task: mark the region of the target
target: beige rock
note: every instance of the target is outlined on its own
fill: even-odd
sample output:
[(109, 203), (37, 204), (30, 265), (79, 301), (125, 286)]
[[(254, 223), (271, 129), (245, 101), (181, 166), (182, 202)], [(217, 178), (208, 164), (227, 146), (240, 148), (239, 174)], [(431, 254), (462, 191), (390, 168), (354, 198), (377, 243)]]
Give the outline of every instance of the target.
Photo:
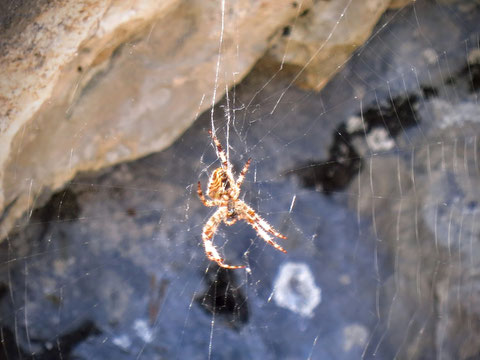
[(392, 0), (389, 5), (390, 9), (400, 9), (416, 1), (417, 0)]
[(315, 3), (312, 8), (304, 11), (272, 39), (272, 46), (266, 55), (280, 63), (285, 63), (287, 67), (292, 67), (296, 75), (293, 81), (298, 85), (307, 89), (321, 90), (330, 78), (337, 73), (350, 57), (354, 50), (364, 43), (370, 35), (379, 18), (390, 5), (390, 0), (368, 0), (362, 1), (338, 0), (336, 1), (320, 1)]
[[(304, 85), (320, 89), (356, 48), (366, 40), (379, 16), (388, 6), (388, 0), (352, 1), (349, 5), (343, 0), (299, 3), (291, 0), (228, 1), (178, 0), (78, 1), (66, 0), (60, 2), (40, 1), (37, 9), (28, 16), (18, 16), (0, 42), (0, 209), (6, 209), (0, 217), (0, 238), (4, 237), (21, 214), (39, 204), (38, 195), (58, 188), (80, 171), (96, 169), (164, 149), (190, 125), (198, 114), (207, 109), (225, 94), (225, 90), (241, 80), (270, 46), (269, 58), (286, 61), (296, 67)], [(282, 36), (283, 30), (290, 23), (291, 36)], [(322, 68), (321, 76), (313, 73)]]

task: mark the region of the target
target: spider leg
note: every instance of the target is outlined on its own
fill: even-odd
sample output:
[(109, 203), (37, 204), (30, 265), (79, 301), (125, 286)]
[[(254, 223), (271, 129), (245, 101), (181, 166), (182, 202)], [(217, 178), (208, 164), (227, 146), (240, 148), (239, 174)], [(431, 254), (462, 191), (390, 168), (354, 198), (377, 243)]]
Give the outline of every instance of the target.
[(229, 169), (229, 167), (227, 159), (226, 154), (221, 144), (215, 134), (210, 130), (209, 129), (209, 133), (211, 136), (217, 149), (218, 156), (219, 156), (222, 163), (223, 168), (225, 169)]
[(205, 206), (210, 207), (215, 206), (214, 202), (210, 200), (207, 200), (204, 195), (202, 190), (200, 181), (198, 181), (197, 193), (200, 199), (203, 203)]
[(250, 157), (245, 164), (237, 180), (237, 187), (240, 188), (243, 183), (244, 179), (250, 165), (251, 159)]
[(272, 234), (276, 237), (283, 239), (287, 239), (287, 237), (280, 233), (271, 225), (265, 220), (259, 216), (257, 214), (256, 216), (256, 220), (262, 228)]
[(269, 233), (273, 234), (273, 235), (282, 239), (286, 239), (286, 237), (273, 228), (269, 223), (258, 215), (251, 207), (244, 203), (243, 204), (239, 216), (247, 221), (256, 231), (261, 238), (276, 249), (282, 252), (287, 253), (287, 251), (273, 240), (273, 237), (269, 235)]
[(276, 237), (283, 239), (287, 239), (287, 237), (278, 232), (276, 229), (265, 220), (256, 213), (251, 207), (244, 203), (245, 208), (248, 215), (250, 217), (257, 223), (265, 230), (272, 234)]
[(245, 268), (245, 266), (235, 266), (229, 265), (224, 263), (224, 259), (220, 255), (217, 250), (215, 246), (213, 245), (212, 238), (221, 222), (226, 216), (226, 209), (220, 207), (209, 219), (205, 225), (203, 229), (202, 237), (207, 257), (212, 261), (214, 261), (221, 267), (229, 269), (234, 269)]
[(215, 134), (210, 130), (209, 129), (209, 134), (210, 134), (213, 140), (217, 150), (217, 153), (220, 159), (222, 164), (222, 168), (226, 171), (229, 181), (232, 185), (236, 183), (233, 176), (230, 163), (228, 161), (227, 156), (221, 144)]
[(226, 225), (230, 226), (236, 223), (238, 219), (239, 218), (234, 217), (236, 218), (234, 218), (231, 220), (229, 220), (225, 219), (224, 222)]

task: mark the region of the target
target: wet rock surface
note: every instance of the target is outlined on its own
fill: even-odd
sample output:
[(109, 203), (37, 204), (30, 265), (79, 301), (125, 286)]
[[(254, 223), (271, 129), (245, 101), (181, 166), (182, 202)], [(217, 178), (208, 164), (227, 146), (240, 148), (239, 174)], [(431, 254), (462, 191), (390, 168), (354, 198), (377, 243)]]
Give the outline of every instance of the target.
[[(226, 271), (207, 261), (201, 242), (202, 227), (214, 210), (203, 206), (195, 194), (198, 179), (205, 186), (209, 174), (219, 165), (207, 131), (211, 125), (210, 113), (203, 114), (168, 150), (96, 173), (79, 175), (45, 205), (26, 214), (1, 246), (0, 311), (3, 349), (8, 358), (77, 359), (185, 358), (190, 359), (340, 359), (377, 358), (442, 359), (473, 358), (480, 353), (478, 323), (478, 210), (480, 206), (478, 154), (478, 135), (480, 128), (475, 71), (463, 71), (476, 66), (480, 9), (463, 10), (467, 2), (448, 4), (417, 2), (415, 7), (389, 13), (379, 22), (384, 26), (321, 93), (313, 94), (289, 86), (291, 79), (277, 74), (273, 78), (259, 66), (232, 94), (215, 109), (214, 116), (220, 141), (227, 144), (226, 112), (231, 116), (228, 138), (230, 160), (238, 171), (249, 156), (254, 160), (241, 191), (245, 201), (289, 239), (280, 241), (289, 254), (280, 253), (261, 240), (250, 226), (242, 221), (232, 226), (220, 226), (214, 242), (229, 263), (248, 265), (248, 270)], [(343, 171), (325, 171), (330, 163)]]

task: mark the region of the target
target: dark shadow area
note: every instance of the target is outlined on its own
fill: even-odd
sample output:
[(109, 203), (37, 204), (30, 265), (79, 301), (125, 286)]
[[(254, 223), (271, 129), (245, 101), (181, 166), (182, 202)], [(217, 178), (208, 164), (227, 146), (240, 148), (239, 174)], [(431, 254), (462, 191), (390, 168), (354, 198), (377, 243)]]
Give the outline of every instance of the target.
[[(308, 188), (321, 189), (326, 195), (344, 190), (361, 170), (362, 164), (362, 159), (352, 143), (356, 137), (363, 141), (375, 128), (384, 128), (392, 139), (404, 133), (408, 129), (419, 124), (419, 118), (416, 112), (415, 107), (419, 99), (417, 95), (413, 94), (406, 97), (401, 96), (388, 100), (387, 105), (373, 106), (356, 115), (362, 120), (362, 127), (349, 131), (345, 122), (339, 125), (332, 135), (333, 140), (329, 150), (329, 158), (323, 161), (311, 161), (300, 165), (297, 169), (289, 170), (286, 174), (294, 174), (300, 179), (302, 186)], [(435, 88), (423, 88), (432, 96), (436, 95)]]
[(210, 314), (215, 313), (216, 316), (219, 316), (234, 329), (238, 330), (249, 321), (249, 313), (247, 300), (240, 287), (236, 287), (235, 270), (222, 269), (216, 265), (212, 264), (206, 278), (208, 288), (205, 292), (197, 297), (196, 301), (204, 310)]
[(27, 353), (17, 345), (15, 334), (9, 328), (1, 328), (0, 333), (2, 350), (0, 350), (0, 359), (10, 360), (17, 359), (56, 360), (61, 360), (76, 359), (76, 357), (71, 357), (71, 353), (74, 348), (91, 336), (101, 335), (101, 332), (92, 321), (85, 321), (77, 327), (70, 331), (54, 339), (49, 340), (31, 339), (32, 343), (40, 343), (44, 349), (41, 352), (33, 354)]

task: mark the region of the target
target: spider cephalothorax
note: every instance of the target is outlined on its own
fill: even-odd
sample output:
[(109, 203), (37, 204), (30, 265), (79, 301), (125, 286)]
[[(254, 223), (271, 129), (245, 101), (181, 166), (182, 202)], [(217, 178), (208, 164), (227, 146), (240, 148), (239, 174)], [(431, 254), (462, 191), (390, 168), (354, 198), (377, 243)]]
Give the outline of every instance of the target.
[(203, 229), (202, 237), (204, 244), (207, 257), (222, 267), (232, 269), (244, 268), (246, 266), (233, 266), (225, 264), (223, 259), (220, 256), (212, 241), (213, 236), (222, 221), (228, 225), (232, 225), (238, 220), (244, 220), (248, 222), (266, 242), (282, 252), (287, 253), (284, 249), (273, 240), (272, 234), (276, 237), (287, 239), (263, 219), (249, 206), (243, 201), (238, 199), (240, 193), (240, 189), (251, 161), (249, 158), (237, 179), (234, 179), (231, 168), (231, 164), (228, 162), (227, 157), (220, 143), (214, 134), (209, 132), (216, 146), (218, 155), (222, 163), (220, 167), (214, 170), (209, 180), (207, 194), (212, 200), (207, 200), (203, 194), (199, 181), (197, 191), (200, 198), (204, 205), (210, 207), (215, 206), (219, 207), (214, 214), (208, 220)]

